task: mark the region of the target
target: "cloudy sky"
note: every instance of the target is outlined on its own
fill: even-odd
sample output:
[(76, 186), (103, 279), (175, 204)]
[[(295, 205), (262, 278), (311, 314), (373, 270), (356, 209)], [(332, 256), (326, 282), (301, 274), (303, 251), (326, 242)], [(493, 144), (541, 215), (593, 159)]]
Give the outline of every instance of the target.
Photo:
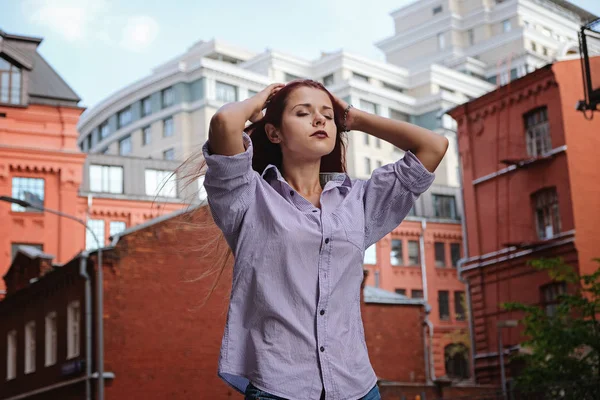
[[(196, 41), (216, 38), (258, 53), (269, 48), (307, 59), (316, 59), (322, 51), (333, 51), (341, 48), (376, 59), (383, 60), (383, 55), (372, 43), (393, 35), (393, 22), (389, 13), (414, 0), (302, 0), (297, 1), (265, 0), (169, 0), (0, 0), (0, 29), (10, 33), (43, 37), (39, 51), (83, 99), (82, 105), (90, 107), (124, 86), (149, 74), (152, 68), (173, 57), (184, 52)], [(579, 6), (600, 16), (600, 0), (570, 0)]]

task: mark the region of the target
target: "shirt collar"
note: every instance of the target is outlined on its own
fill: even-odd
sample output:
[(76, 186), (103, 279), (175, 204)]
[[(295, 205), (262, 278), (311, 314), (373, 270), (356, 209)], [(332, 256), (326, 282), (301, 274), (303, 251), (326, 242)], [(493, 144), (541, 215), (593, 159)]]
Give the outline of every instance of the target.
[[(352, 184), (351, 180), (346, 173), (332, 172), (328, 172), (319, 174), (320, 182), (323, 188), (324, 188), (327, 182), (332, 181), (336, 182), (335, 186), (341, 186), (351, 188)], [(275, 179), (279, 181), (286, 182), (282, 175), (279, 169), (275, 165), (269, 164), (264, 170), (262, 174), (262, 178), (268, 181)]]

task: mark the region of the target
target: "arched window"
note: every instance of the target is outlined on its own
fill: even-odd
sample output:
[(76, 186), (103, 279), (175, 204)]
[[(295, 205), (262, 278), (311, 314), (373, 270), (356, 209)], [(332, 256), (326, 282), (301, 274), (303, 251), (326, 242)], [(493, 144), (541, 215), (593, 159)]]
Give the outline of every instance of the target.
[(21, 85), (22, 87), (21, 69), (10, 63), (4, 58), (0, 57), (0, 103), (13, 104), (21, 104)]
[(454, 343), (446, 346), (444, 351), (445, 355), (445, 368), (447, 377), (451, 379), (468, 379), (470, 376), (469, 360), (467, 347), (461, 343)]

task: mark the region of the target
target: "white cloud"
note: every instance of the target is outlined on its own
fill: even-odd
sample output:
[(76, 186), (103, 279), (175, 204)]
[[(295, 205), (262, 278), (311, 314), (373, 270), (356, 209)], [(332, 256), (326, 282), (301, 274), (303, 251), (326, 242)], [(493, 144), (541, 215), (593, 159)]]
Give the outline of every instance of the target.
[(159, 29), (159, 25), (154, 18), (147, 16), (136, 16), (128, 18), (128, 19), (123, 31), (121, 42), (121, 46), (128, 50), (138, 52), (143, 51), (149, 47), (154, 41), (158, 35)]
[(24, 15), (27, 15), (32, 23), (44, 26), (55, 32), (60, 34), (66, 39), (73, 42), (84, 40), (89, 37), (93, 22), (98, 20), (98, 17), (106, 10), (107, 6), (106, 0), (27, 0), (22, 2), (22, 8)]

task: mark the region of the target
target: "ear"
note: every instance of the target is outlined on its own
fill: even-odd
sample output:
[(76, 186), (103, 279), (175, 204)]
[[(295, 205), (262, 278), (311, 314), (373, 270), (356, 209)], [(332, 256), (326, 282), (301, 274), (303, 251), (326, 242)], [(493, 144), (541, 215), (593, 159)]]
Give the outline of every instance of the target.
[(265, 131), (269, 140), (273, 143), (281, 143), (281, 138), (279, 132), (272, 123), (267, 123), (265, 126)]

